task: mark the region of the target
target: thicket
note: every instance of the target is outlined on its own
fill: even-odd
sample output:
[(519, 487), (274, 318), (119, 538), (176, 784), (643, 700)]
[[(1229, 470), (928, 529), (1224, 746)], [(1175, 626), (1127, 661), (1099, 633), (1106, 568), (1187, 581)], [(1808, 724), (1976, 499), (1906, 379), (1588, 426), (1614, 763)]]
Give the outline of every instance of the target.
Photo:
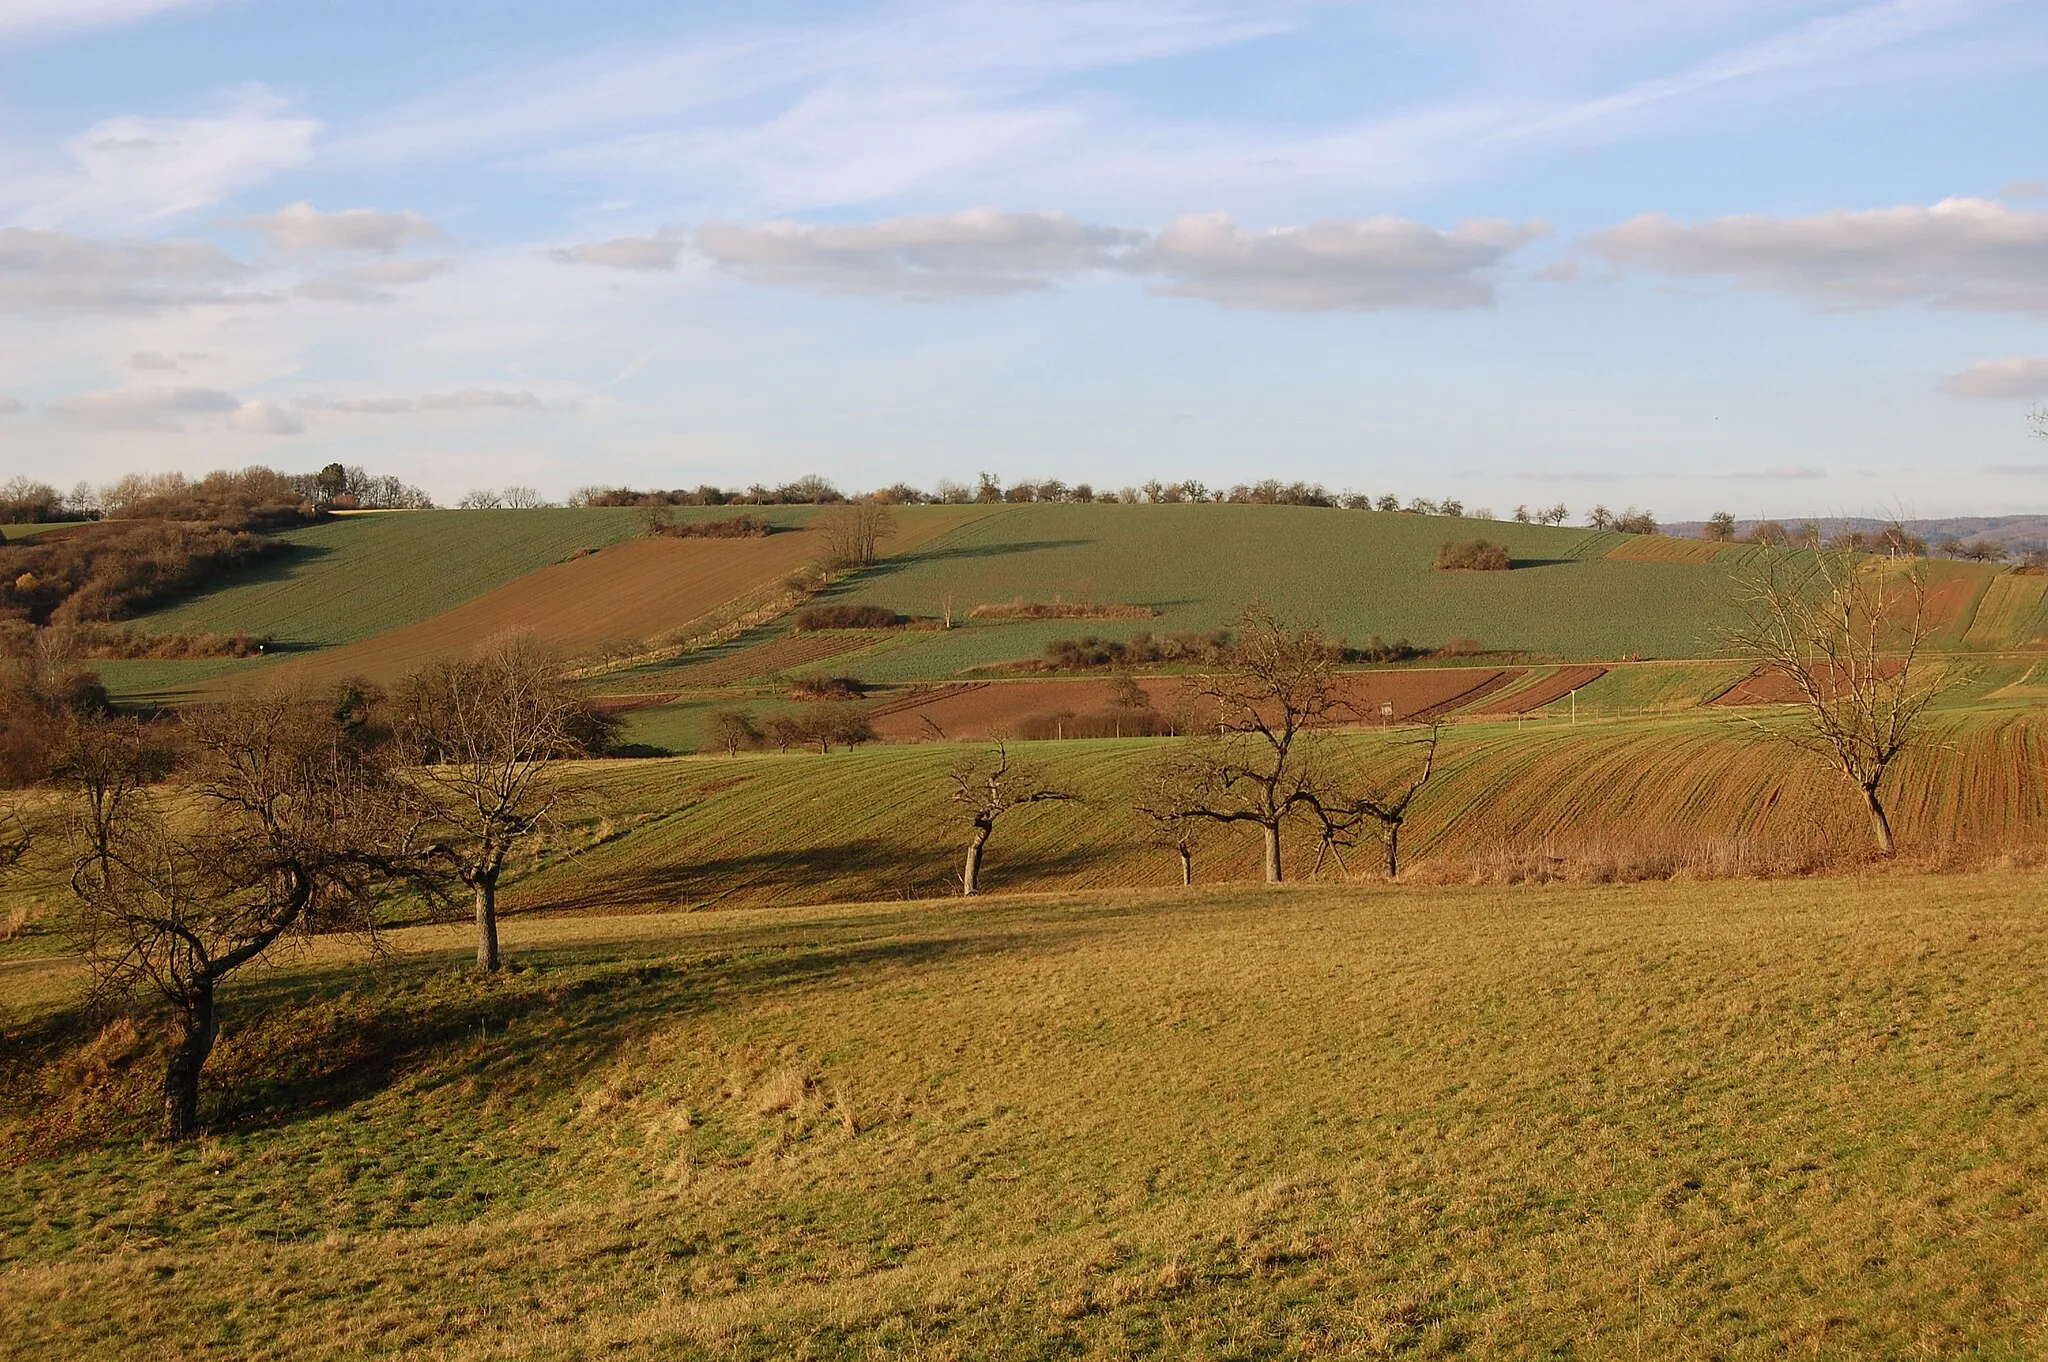
[(1434, 568), (1441, 570), (1506, 571), (1512, 567), (1512, 562), (1506, 550), (1482, 537), (1463, 541), (1446, 541), (1438, 545), (1434, 557)]
[(151, 634), (130, 627), (116, 628), (101, 624), (54, 625), (40, 631), (26, 619), (0, 620), (0, 655), (18, 657), (39, 649), (51, 655), (84, 660), (167, 660), (253, 656), (263, 653), (272, 641), (269, 635), (201, 633)]
[(679, 522), (670, 520), (665, 516), (666, 507), (650, 507), (647, 529), (650, 534), (663, 537), (718, 539), (759, 538), (771, 534), (775, 528), (761, 517), (745, 514), (723, 519)]
[[(1028, 665), (1043, 671), (1074, 671), (1168, 663), (1220, 666), (1232, 664), (1236, 655), (1234, 635), (1227, 629), (1202, 632), (1182, 631), (1158, 637), (1142, 632), (1120, 640), (1093, 635), (1049, 641), (1040, 660)], [(1390, 642), (1376, 635), (1355, 646), (1342, 638), (1328, 645), (1328, 661), (1339, 663), (1392, 663), (1430, 656), (1431, 650), (1417, 647), (1405, 639)], [(1467, 643), (1475, 653), (1483, 650), (1470, 640), (1453, 640), (1453, 644)], [(1436, 651), (1451, 656), (1452, 643)]]
[(108, 695), (97, 674), (76, 665), (34, 657), (13, 657), (0, 666), (0, 786), (18, 788), (38, 783), (53, 774), (53, 759), (77, 724), (109, 713)]
[(647, 508), (669, 506), (796, 505), (840, 504), (850, 500), (828, 480), (812, 475), (771, 488), (758, 483), (743, 489), (725, 489), (706, 484), (691, 489), (639, 490), (628, 487), (588, 486), (577, 490), (570, 498), (570, 506)]
[(789, 683), (789, 694), (795, 699), (818, 702), (854, 700), (866, 696), (867, 686), (855, 678), (844, 676), (809, 675), (793, 678)]
[(972, 617), (990, 619), (1122, 619), (1155, 617), (1158, 612), (1152, 607), (1138, 604), (1073, 602), (1058, 600), (1047, 602), (1017, 601), (976, 605), (970, 612)]
[(34, 625), (95, 623), (118, 619), (197, 588), (217, 578), (288, 551), (290, 545), (241, 528), (180, 520), (146, 521), (120, 520), (82, 527), (52, 541), (0, 546), (0, 620), (25, 620)]
[(836, 604), (809, 607), (799, 612), (793, 626), (798, 633), (824, 630), (883, 629), (898, 628), (910, 622), (908, 617), (886, 608), (874, 605)]

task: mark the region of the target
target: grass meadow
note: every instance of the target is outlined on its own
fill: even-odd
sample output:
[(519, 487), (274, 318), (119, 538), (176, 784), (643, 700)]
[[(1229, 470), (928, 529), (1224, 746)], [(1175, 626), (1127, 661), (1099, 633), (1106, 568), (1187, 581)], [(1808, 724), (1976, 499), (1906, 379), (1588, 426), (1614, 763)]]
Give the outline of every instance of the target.
[(1991, 875), (1541, 888), (1240, 887), (617, 918), (511, 919), (508, 975), (473, 978), (455, 928), (412, 930), (367, 967), (327, 947), (236, 986), (209, 1103), (215, 1134), (177, 1148), (140, 1138), (155, 1037), (116, 1025), (97, 1032), (45, 999), (7, 1013), (0, 1171), (0, 1335), (11, 1358), (502, 1358), (1659, 1357), (2035, 1357), (2048, 1349), (2048, 1110), (2048, 917), (2040, 875)]

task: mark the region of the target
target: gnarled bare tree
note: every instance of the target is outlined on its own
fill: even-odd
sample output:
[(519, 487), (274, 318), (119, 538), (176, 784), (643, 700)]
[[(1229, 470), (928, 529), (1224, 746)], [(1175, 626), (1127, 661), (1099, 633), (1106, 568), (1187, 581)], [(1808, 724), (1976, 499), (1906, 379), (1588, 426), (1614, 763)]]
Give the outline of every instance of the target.
[(1384, 873), (1388, 879), (1398, 878), (1399, 838), (1411, 804), (1433, 775), (1442, 731), (1441, 721), (1431, 721), (1426, 735), (1402, 746), (1420, 752), (1419, 768), (1410, 764), (1403, 773), (1382, 776), (1365, 790), (1340, 788), (1334, 783), (1320, 792), (1312, 808), (1322, 827), (1322, 853), (1346, 844), (1361, 824), (1377, 823), (1382, 843)]
[(1892, 856), (1896, 842), (1881, 789), (1893, 762), (1915, 741), (1927, 708), (1945, 687), (1922, 656), (1929, 630), (1927, 577), (1923, 565), (1912, 562), (1903, 571), (1856, 553), (1816, 550), (1800, 554), (1765, 550), (1741, 585), (1747, 620), (1734, 634), (1734, 644), (1757, 663), (1757, 674), (1782, 678), (1798, 698), (1798, 720), (1791, 724), (1754, 721), (1773, 736), (1828, 762), (1854, 784), (1862, 797), (1878, 854)]
[(1079, 800), (1079, 795), (1049, 786), (1028, 772), (1012, 770), (1006, 743), (999, 740), (986, 756), (962, 758), (947, 775), (953, 788), (948, 798), (968, 819), (970, 835), (961, 877), (963, 896), (978, 894), (984, 852), (998, 818), (1019, 807), (1040, 802)]
[(142, 725), (117, 721), (82, 728), (69, 744), (60, 769), (77, 794), (72, 831), (73, 930), (90, 969), (95, 1003), (144, 992), (171, 1006), (181, 1029), (163, 1079), (163, 1129), (174, 1140), (197, 1131), (200, 1076), (221, 1030), (219, 990), (228, 977), (288, 937), (337, 930), (375, 933), (375, 887), (408, 868), (414, 827), (394, 776), (388, 741), (366, 719), (359, 694), (321, 696), (287, 689), (240, 696), (190, 714), (185, 721), (190, 770), (169, 794), (156, 787), (171, 759)]
[(432, 818), (428, 855), (445, 864), (472, 894), (478, 968), (489, 973), (501, 965), (495, 896), (509, 855), (518, 842), (544, 826), (567, 789), (557, 775), (558, 762), (603, 750), (611, 726), (570, 684), (557, 661), (528, 638), (516, 636), (491, 643), (469, 658), (434, 663), (409, 675), (393, 694), (394, 729)]
[(1196, 819), (1256, 826), (1262, 834), (1265, 881), (1283, 881), (1282, 832), (1289, 819), (1312, 812), (1320, 801), (1319, 734), (1340, 712), (1331, 688), (1334, 648), (1313, 626), (1292, 628), (1256, 606), (1239, 616), (1237, 644), (1227, 668), (1194, 683), (1191, 735), (1157, 769), (1141, 811), (1159, 820)]

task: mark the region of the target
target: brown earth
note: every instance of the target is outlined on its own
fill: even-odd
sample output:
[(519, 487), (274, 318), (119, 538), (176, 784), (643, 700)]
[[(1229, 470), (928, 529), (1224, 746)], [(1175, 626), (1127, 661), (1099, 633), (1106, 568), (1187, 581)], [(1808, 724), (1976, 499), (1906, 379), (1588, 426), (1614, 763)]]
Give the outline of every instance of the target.
[(1471, 715), (1512, 715), (1532, 712), (1565, 697), (1572, 691), (1588, 684), (1606, 674), (1608, 668), (1596, 666), (1563, 667), (1550, 676), (1542, 678), (1520, 690), (1466, 710)]
[[(1713, 706), (1736, 706), (1758, 704), (1786, 704), (1799, 703), (1805, 698), (1792, 678), (1777, 671), (1755, 673), (1740, 681), (1709, 701)], [(1888, 678), (1897, 674), (1902, 664), (1899, 659), (1887, 659), (1879, 664), (1881, 674)]]
[(868, 647), (883, 635), (878, 633), (832, 632), (795, 634), (773, 639), (707, 661), (673, 668), (635, 681), (661, 693), (628, 691), (622, 687), (598, 696), (604, 702), (630, 701), (626, 709), (674, 700), (681, 691), (719, 688), (775, 672), (803, 667)]
[[(1028, 722), (1062, 714), (1091, 715), (1107, 710), (1112, 684), (1105, 678), (1035, 681), (995, 681), (944, 685), (885, 700), (868, 714), (883, 740), (974, 740), (1013, 735)], [(1341, 705), (1341, 723), (1410, 722), (1448, 713), (1526, 674), (1522, 669), (1441, 668), (1343, 674), (1336, 678), (1332, 693)], [(1191, 680), (1177, 677), (1153, 677), (1137, 681), (1158, 713), (1172, 713), (1181, 703)], [(1392, 706), (1392, 713), (1382, 716), (1382, 706)]]

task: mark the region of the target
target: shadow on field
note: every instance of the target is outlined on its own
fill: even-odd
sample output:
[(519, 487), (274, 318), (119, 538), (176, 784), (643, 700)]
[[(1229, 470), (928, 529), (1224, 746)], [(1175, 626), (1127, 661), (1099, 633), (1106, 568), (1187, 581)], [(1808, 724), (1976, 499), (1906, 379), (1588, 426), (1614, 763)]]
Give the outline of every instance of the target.
[[(802, 848), (716, 858), (686, 864), (621, 868), (531, 903), (515, 902), (509, 913), (558, 913), (653, 905), (683, 909), (706, 907), (723, 898), (760, 887), (806, 893), (831, 889), (835, 896), (877, 899), (934, 897), (958, 890), (956, 859), (951, 842), (915, 849), (870, 838)], [(1006, 855), (999, 838), (992, 846), (982, 877), (988, 889), (998, 892), (1045, 877), (1077, 872), (1091, 865), (1100, 853), (1078, 848), (1035, 854)]]
[(1022, 541), (932, 549), (912, 552), (901, 556), (882, 559), (861, 572), (860, 580), (864, 582), (892, 575), (912, 566), (932, 562), (996, 558), (1053, 549), (1084, 547), (1096, 541), (1070, 538)]

